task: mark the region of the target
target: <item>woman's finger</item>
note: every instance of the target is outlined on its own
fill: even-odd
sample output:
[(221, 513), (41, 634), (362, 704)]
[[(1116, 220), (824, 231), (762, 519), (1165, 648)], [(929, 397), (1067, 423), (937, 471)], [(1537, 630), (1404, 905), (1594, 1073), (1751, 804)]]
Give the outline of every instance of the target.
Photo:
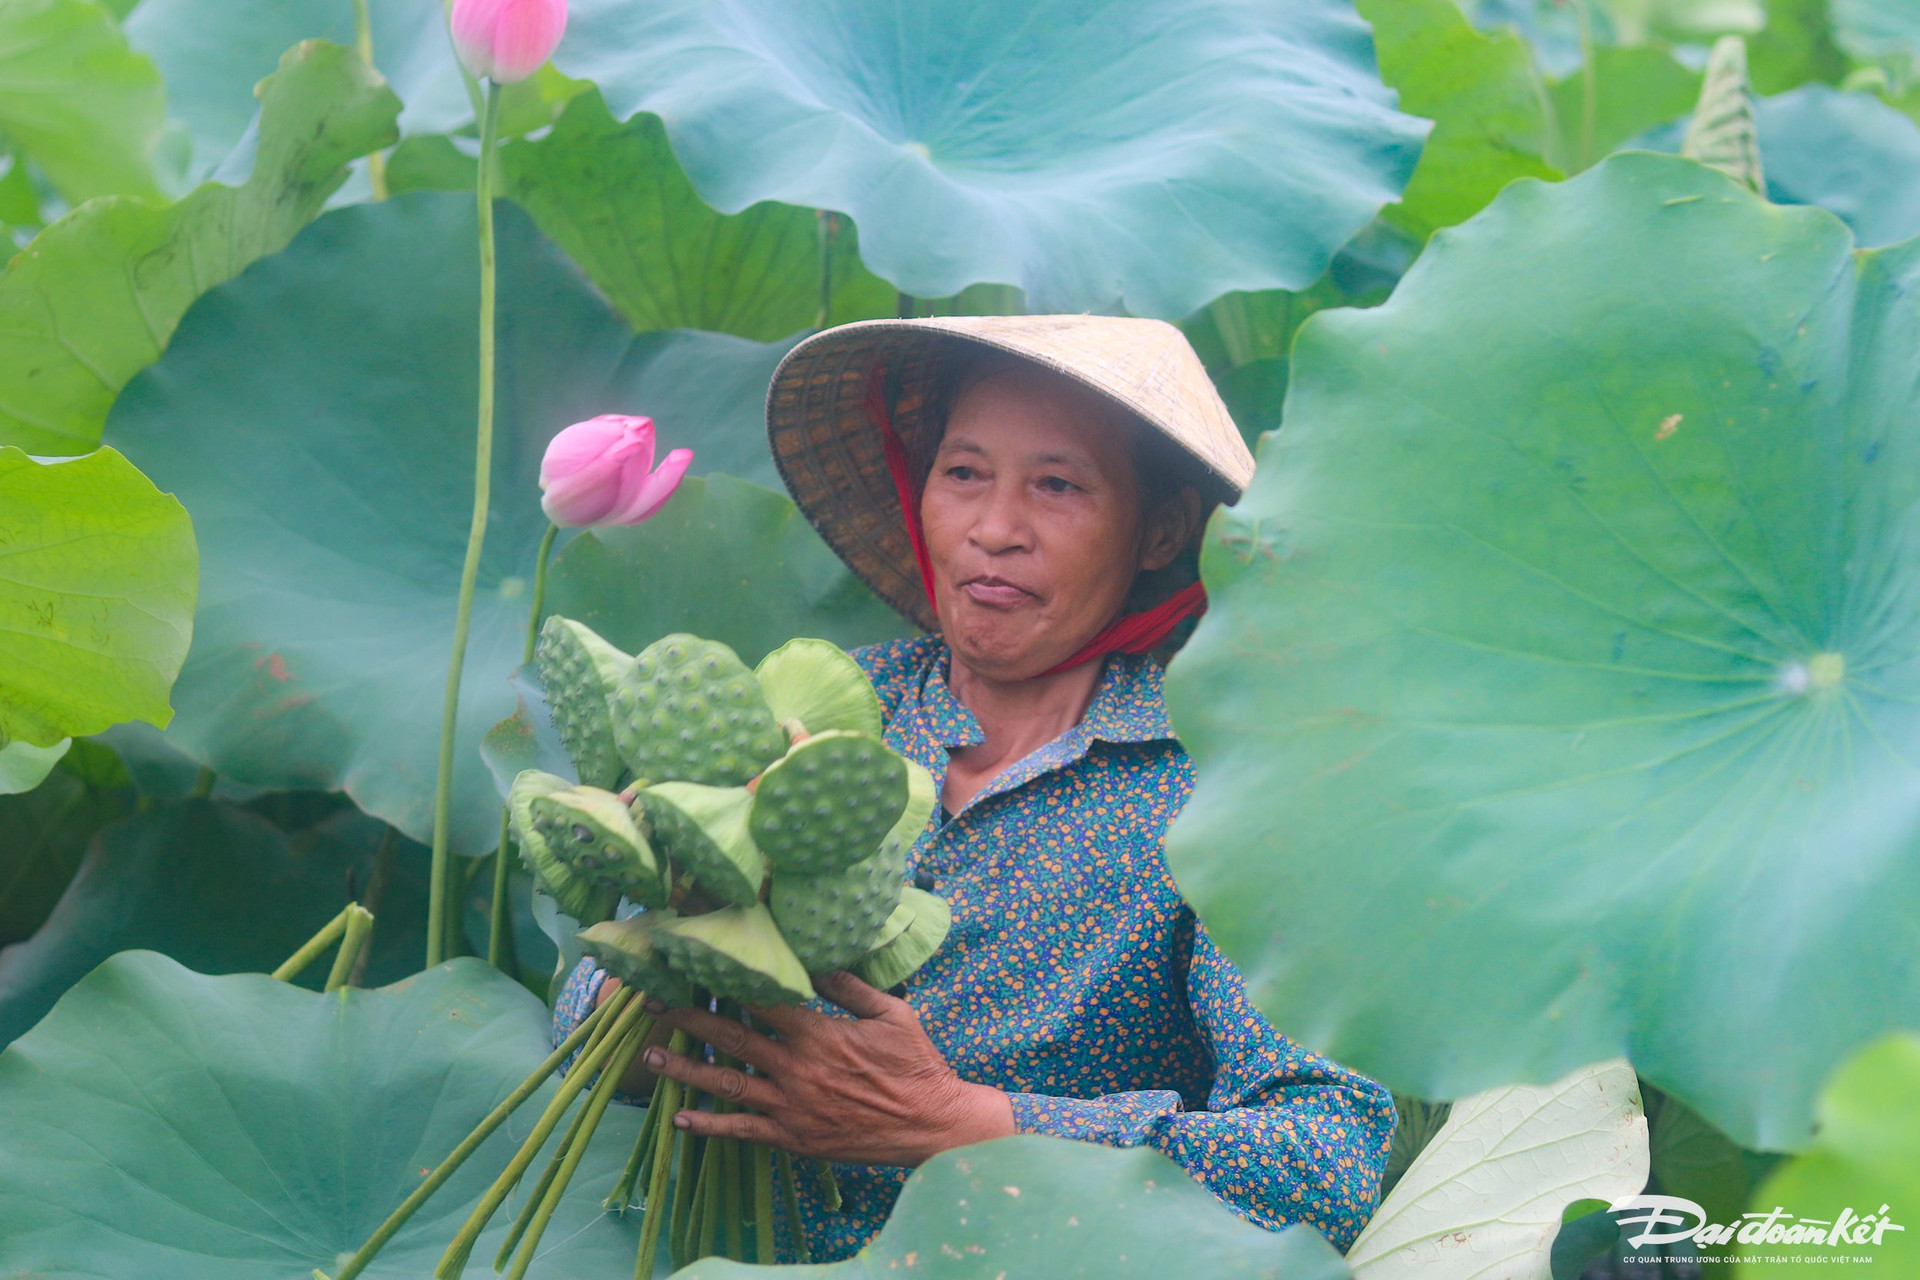
[(659, 1017), (662, 1023), (682, 1030), (714, 1047), (719, 1052), (774, 1074), (788, 1061), (788, 1055), (774, 1040), (753, 1031), (739, 1021), (694, 1008), (669, 1009)]
[(887, 1015), (903, 1002), (874, 988), (850, 972), (842, 970), (818, 976), (814, 980), (815, 991), (859, 1018), (880, 1018)]
[(643, 1057), (649, 1070), (731, 1102), (764, 1110), (779, 1100), (776, 1090), (766, 1079), (749, 1075), (740, 1069), (711, 1064), (658, 1048), (652, 1048)]
[(782, 1128), (766, 1116), (742, 1112), (720, 1113), (688, 1109), (678, 1112), (673, 1120), (676, 1126), (698, 1136), (733, 1138), (791, 1151), (791, 1136)]

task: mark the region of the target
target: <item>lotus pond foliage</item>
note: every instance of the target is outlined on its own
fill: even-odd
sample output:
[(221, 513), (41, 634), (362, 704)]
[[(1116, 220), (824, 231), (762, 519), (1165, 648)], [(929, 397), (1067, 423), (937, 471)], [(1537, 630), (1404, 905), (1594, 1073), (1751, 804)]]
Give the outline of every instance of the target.
[[(1199, 567), (1212, 606), (1168, 667), (1168, 707), (1199, 779), (1166, 850), (1177, 883), (1277, 1028), (1394, 1090), (1400, 1121), (1378, 1212), (1344, 1255), (1309, 1226), (1255, 1227), (1158, 1154), (1027, 1136), (946, 1152), (912, 1174), (884, 1231), (855, 1259), (782, 1268), (816, 1276), (1443, 1278), (1785, 1274), (1765, 1233), (1633, 1247), (1627, 1200), (1664, 1195), (1723, 1225), (1748, 1214), (1879, 1223), (1879, 1238), (1801, 1248), (1906, 1276), (1920, 1237), (1920, 969), (1920, 618), (1920, 18), (1906, 0), (977, 0), (457, 0), (5, 0), (0, 14), (0, 581), (0, 1272), (106, 1278), (325, 1276), (740, 1277), (807, 1256), (789, 1195), (814, 1166), (756, 1143), (690, 1139), (664, 1117), (703, 1100), (662, 1077), (651, 1099), (615, 1095), (655, 1016), (636, 993), (726, 1010), (806, 1000), (832, 969), (893, 987), (943, 945), (947, 904), (904, 878), (904, 850), (938, 802), (926, 771), (886, 749), (875, 695), (844, 650), (911, 630), (828, 550), (782, 491), (762, 420), (773, 367), (808, 332), (860, 318), (1090, 311), (1174, 320), (1201, 354), (1259, 461), (1251, 487), (1208, 523)], [(626, 981), (556, 1047), (549, 1001), (583, 954)]]

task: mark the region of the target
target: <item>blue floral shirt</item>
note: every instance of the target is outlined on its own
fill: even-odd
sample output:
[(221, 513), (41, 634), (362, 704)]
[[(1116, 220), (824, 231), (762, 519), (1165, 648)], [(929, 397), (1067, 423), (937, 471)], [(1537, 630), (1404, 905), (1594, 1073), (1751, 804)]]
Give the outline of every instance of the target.
[[(936, 814), (910, 854), (910, 874), (950, 902), (954, 922), (943, 949), (903, 987), (931, 1039), (963, 1078), (1007, 1090), (1018, 1129), (1126, 1147), (1147, 1144), (1171, 1157), (1241, 1215), (1270, 1228), (1309, 1222), (1344, 1251), (1375, 1209), (1395, 1121), (1391, 1095), (1383, 1086), (1289, 1040), (1250, 1004), (1240, 971), (1217, 949), (1179, 895), (1162, 853), (1166, 827), (1191, 793), (1194, 769), (1166, 717), (1159, 666), (1146, 657), (1110, 656), (1082, 722), (991, 780), (958, 815)], [(947, 688), (947, 646), (935, 635), (856, 649), (887, 710), (887, 742), (944, 781), (949, 750), (983, 741), (977, 721)], [(836, 1165), (843, 1209), (827, 1213), (813, 1178), (800, 1178), (803, 1216), (814, 1260), (837, 1260), (855, 1253), (882, 1227), (908, 1169)], [(565, 1035), (590, 1006), (603, 976), (585, 961), (570, 979), (557, 1009), (556, 1035)]]

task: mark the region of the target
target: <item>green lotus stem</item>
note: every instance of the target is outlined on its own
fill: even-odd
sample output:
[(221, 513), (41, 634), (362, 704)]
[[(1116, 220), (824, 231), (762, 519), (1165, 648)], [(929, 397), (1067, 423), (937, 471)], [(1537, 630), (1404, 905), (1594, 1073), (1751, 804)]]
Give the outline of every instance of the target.
[(353, 1280), (411, 1217), (515, 1110), (534, 1094), (554, 1070), (612, 1019), (605, 1006), (591, 1011), (516, 1090), (492, 1110), (376, 1230), (332, 1280)]
[[(703, 1161), (702, 1178), (703, 1193), (698, 1208), (700, 1214), (698, 1240), (695, 1252), (696, 1259), (718, 1253), (723, 1196), (721, 1184), (726, 1172), (725, 1150), (728, 1144), (725, 1138), (713, 1138), (708, 1141)], [(717, 1104), (714, 1111), (719, 1112), (722, 1108)]]
[(351, 910), (355, 904), (350, 904), (269, 974), (274, 979), (290, 982), (296, 978), (316, 959), (345, 934)]
[[(374, 69), (374, 52), (369, 7), (369, 0), (353, 0), (357, 53), (370, 69)], [(389, 193), (386, 175), (384, 151), (376, 150), (368, 155), (369, 173), (372, 197), (376, 201), (385, 201)]]
[(346, 986), (355, 965), (369, 943), (374, 923), (374, 915), (358, 903), (350, 903), (342, 913), (344, 920), (344, 934), (323, 990), (331, 992)]
[(791, 1154), (781, 1149), (775, 1153), (787, 1216), (792, 1232), (797, 1262), (804, 1264), (811, 1263), (810, 1248), (800, 1214), (797, 1184)]
[(555, 1145), (541, 1176), (527, 1196), (525, 1204), (510, 1228), (493, 1262), (493, 1269), (497, 1272), (505, 1268), (532, 1221), (573, 1144), (579, 1140), (591, 1111), (590, 1106), (582, 1106), (575, 1114), (565, 1133)]
[(605, 1065), (581, 1113), (577, 1136), (570, 1136), (564, 1159), (539, 1198), (539, 1206), (525, 1232), (518, 1256), (508, 1274), (508, 1280), (523, 1280), (545, 1231), (579, 1164), (626, 1068), (638, 1053), (652, 1025), (652, 1018), (644, 1018), (634, 1024)]
[[(650, 1174), (652, 1163), (655, 1132), (664, 1122), (663, 1113), (667, 1108), (677, 1107), (677, 1085), (664, 1076), (658, 1076), (646, 1110), (646, 1115), (632, 1155), (619, 1181), (603, 1203), (603, 1208), (624, 1215), (632, 1200), (633, 1188)], [(677, 1044), (684, 1038), (684, 1033), (675, 1032), (671, 1042)]]
[[(660, 1121), (655, 1125), (651, 1175), (648, 1182), (644, 1207), (645, 1217), (636, 1257), (635, 1280), (651, 1280), (663, 1223), (670, 1217), (668, 1183), (672, 1173), (674, 1151), (678, 1134), (671, 1122), (670, 1116), (678, 1110), (683, 1091), (678, 1084), (661, 1076), (666, 1088), (656, 1090), (653, 1104), (662, 1108)], [(669, 1045), (670, 1052), (685, 1053), (688, 1043), (687, 1033), (676, 1031)]]
[[(510, 865), (507, 855), (511, 838), (511, 808), (503, 803), (496, 852), (490, 915), (488, 961), (497, 969), (517, 978), (517, 957), (513, 956), (508, 889)], [(537, 555), (530, 615), (523, 653), (522, 665), (533, 662), (544, 604), (548, 567), (559, 526), (550, 523), (540, 543)]]
[(1579, 169), (1584, 170), (1593, 164), (1594, 131), (1597, 112), (1597, 88), (1595, 56), (1589, 0), (1574, 0), (1582, 61), (1582, 107)]
[(573, 1101), (601, 1067), (638, 1018), (644, 1016), (644, 1007), (632, 999), (632, 990), (623, 986), (603, 1006), (613, 1010), (589, 1038), (587, 1049), (566, 1077), (532, 1132), (475, 1208), (438, 1263), (433, 1274), (439, 1280), (459, 1280), (474, 1245), (489, 1220), (508, 1196)]
[(741, 1159), (742, 1149), (738, 1141), (727, 1139), (723, 1157), (722, 1201), (726, 1256), (731, 1260), (744, 1261), (742, 1177), (748, 1172)]
[(753, 1163), (753, 1200), (756, 1235), (755, 1260), (762, 1265), (778, 1261), (773, 1218), (773, 1154), (771, 1149), (756, 1142), (751, 1148)]
[[(497, 1254), (494, 1264), (495, 1271), (503, 1270), (518, 1243), (533, 1221), (539, 1205), (558, 1176), (570, 1153), (589, 1142), (600, 1117), (591, 1106), (583, 1106), (552, 1153), (543, 1173)], [(639, 1041), (632, 1041), (632, 1048), (618, 1048), (607, 1062), (593, 1088), (597, 1090), (603, 1086), (614, 1089), (639, 1052)], [(635, 1026), (642, 1038), (651, 1030), (653, 1019), (645, 1016)]]
[(831, 1163), (825, 1160), (814, 1160), (820, 1190), (827, 1210), (831, 1212), (838, 1212), (842, 1207), (842, 1201)]
[(495, 249), (492, 212), (492, 157), (496, 142), (500, 85), (489, 81), (476, 183), (480, 262), (479, 371), (474, 500), (458, 598), (453, 641), (444, 700), (436, 778), (426, 966), (432, 968), (445, 960), (448, 906), (452, 885), (450, 830), (455, 737), (462, 675), (490, 498), (495, 358)]
[[(700, 1140), (686, 1131), (675, 1129), (675, 1147), (677, 1168), (669, 1238), (670, 1259), (675, 1270), (686, 1265), (692, 1229), (692, 1219), (699, 1169), (702, 1163), (700, 1157)], [(682, 1105), (693, 1100), (690, 1090)]]

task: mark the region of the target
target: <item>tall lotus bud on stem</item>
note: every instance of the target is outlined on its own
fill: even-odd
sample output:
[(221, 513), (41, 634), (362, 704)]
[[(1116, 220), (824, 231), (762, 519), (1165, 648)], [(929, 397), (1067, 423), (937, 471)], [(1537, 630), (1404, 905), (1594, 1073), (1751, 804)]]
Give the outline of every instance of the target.
[(654, 468), (655, 434), (653, 422), (647, 417), (607, 414), (564, 428), (549, 444), (540, 469), (543, 508), (555, 526), (576, 527), (638, 524), (653, 515), (673, 493), (694, 458), (691, 449), (674, 449)]
[(530, 76), (548, 60), (561, 39), (567, 20), (567, 0), (454, 0), (450, 21), (453, 43), (464, 67), (476, 78), (487, 78), (498, 84), (514, 83)]

